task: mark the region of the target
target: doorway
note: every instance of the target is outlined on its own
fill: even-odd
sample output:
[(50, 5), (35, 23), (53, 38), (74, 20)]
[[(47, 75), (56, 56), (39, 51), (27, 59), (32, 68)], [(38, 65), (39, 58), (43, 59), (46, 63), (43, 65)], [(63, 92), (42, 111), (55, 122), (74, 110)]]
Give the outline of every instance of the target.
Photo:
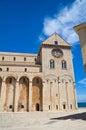
[(36, 111), (39, 111), (39, 104), (37, 102), (36, 107)]

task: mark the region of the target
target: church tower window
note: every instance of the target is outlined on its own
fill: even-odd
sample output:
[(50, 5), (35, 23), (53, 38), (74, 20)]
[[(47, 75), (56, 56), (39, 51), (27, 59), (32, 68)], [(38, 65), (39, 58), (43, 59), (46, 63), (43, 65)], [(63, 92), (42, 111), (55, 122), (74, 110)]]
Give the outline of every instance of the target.
[(65, 60), (62, 60), (61, 65), (62, 63), (62, 69), (67, 69), (67, 64)]
[(58, 45), (58, 41), (54, 41), (54, 44), (57, 45)]
[(50, 68), (55, 68), (55, 61), (54, 60), (50, 60)]

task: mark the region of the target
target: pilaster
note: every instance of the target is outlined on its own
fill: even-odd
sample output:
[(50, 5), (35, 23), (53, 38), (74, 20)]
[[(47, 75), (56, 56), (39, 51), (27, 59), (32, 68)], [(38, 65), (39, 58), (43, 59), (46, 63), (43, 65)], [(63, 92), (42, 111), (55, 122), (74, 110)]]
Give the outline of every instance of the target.
[(46, 84), (47, 83), (43, 82), (42, 93), (42, 111), (46, 111), (47, 110), (46, 106), (46, 102), (44, 101), (46, 101), (46, 97), (47, 95), (45, 93)]
[(2, 113), (4, 110), (6, 97), (6, 86), (5, 81), (2, 82), (1, 91), (1, 107), (0, 105), (1, 108)]
[(28, 109), (29, 107), (29, 111), (32, 111), (32, 81), (29, 81), (29, 93), (28, 91), (29, 95), (29, 102), (28, 105), (29, 103)]
[(15, 95), (14, 108), (14, 112), (17, 112), (18, 108), (18, 104), (19, 94), (19, 82), (17, 80), (15, 88)]

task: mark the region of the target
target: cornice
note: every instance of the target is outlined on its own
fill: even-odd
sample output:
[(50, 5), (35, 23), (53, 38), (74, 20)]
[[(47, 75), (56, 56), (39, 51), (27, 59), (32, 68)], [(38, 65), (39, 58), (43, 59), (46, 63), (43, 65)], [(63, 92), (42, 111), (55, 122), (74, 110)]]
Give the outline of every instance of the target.
[(11, 62), (7, 62), (3, 61), (5, 62), (0, 62), (0, 66), (15, 66), (28, 67), (40, 67), (42, 65), (39, 64), (35, 64), (29, 63), (25, 64), (27, 63), (15, 62), (17, 63)]
[(40, 50), (41, 52), (42, 47), (47, 48), (52, 48), (65, 49), (71, 49), (72, 47), (72, 46), (60, 45), (54, 45), (46, 44), (42, 44), (39, 51), (38, 55), (40, 55)]

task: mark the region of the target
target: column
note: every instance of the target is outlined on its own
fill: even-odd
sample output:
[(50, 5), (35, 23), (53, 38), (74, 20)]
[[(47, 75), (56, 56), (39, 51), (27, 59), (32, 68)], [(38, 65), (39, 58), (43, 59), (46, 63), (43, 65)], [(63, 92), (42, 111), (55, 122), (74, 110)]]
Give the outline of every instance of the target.
[(47, 83), (43, 82), (42, 93), (42, 111), (46, 111), (48, 109), (45, 107), (48, 107), (45, 101), (46, 101), (46, 96), (47, 96), (45, 92), (46, 84)]
[(14, 108), (14, 112), (17, 112), (18, 108), (18, 104), (19, 94), (19, 82), (17, 80), (15, 88), (15, 94), (13, 95), (15, 95)]
[(51, 108), (50, 108), (52, 111), (52, 86), (53, 82), (50, 82), (50, 104)]
[(5, 81), (2, 81), (1, 92), (1, 107), (0, 105), (1, 108), (2, 113), (4, 110), (6, 97), (6, 86)]
[(59, 85), (60, 87), (60, 82), (58, 82), (58, 103), (59, 111), (61, 109), (60, 106), (60, 89)]
[(74, 81), (73, 83), (73, 87), (74, 99), (74, 108), (77, 109), (77, 105), (76, 92), (76, 86)]
[(29, 81), (29, 102), (28, 105), (29, 103), (28, 109), (29, 107), (29, 111), (32, 111), (32, 81)]
[(66, 93), (67, 105), (67, 111), (69, 108), (69, 102), (68, 91), (68, 82), (65, 83), (66, 87)]

